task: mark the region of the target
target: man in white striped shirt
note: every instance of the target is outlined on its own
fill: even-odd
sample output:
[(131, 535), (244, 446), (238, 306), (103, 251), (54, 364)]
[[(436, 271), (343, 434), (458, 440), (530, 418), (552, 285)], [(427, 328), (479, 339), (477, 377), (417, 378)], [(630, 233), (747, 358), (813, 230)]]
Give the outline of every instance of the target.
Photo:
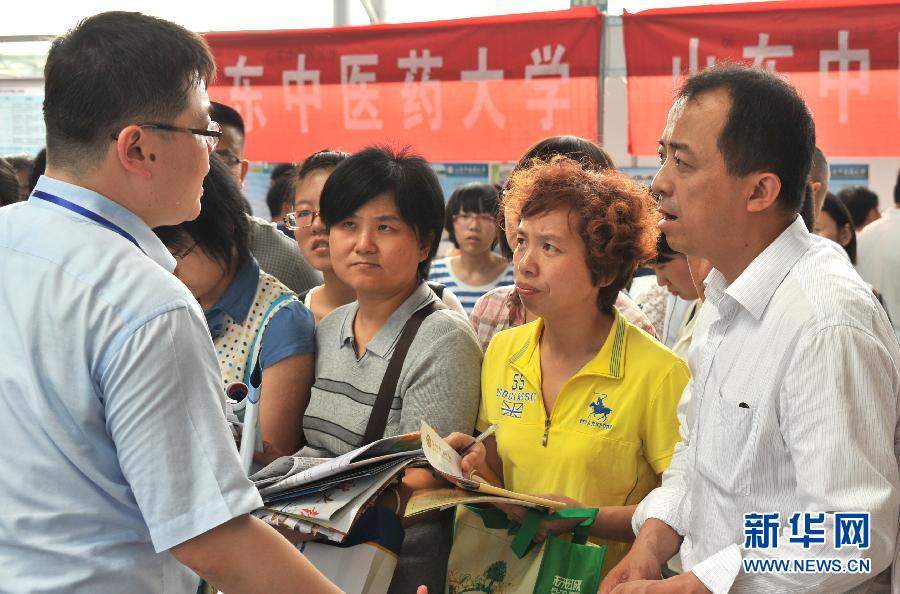
[[(710, 68), (685, 82), (660, 139), (661, 168), (653, 183), (664, 219), (659, 225), (674, 249), (713, 263), (689, 355), (692, 378), (683, 397), (690, 400), (681, 438), (661, 485), (639, 505), (632, 522), (637, 537), (631, 552), (607, 577), (600, 592), (820, 592), (871, 591), (895, 557), (900, 499), (896, 440), (900, 398), (900, 351), (886, 315), (850, 264), (824, 241), (808, 233), (798, 215), (815, 143), (814, 125), (805, 104), (793, 88), (773, 74), (739, 65)], [(685, 574), (657, 582), (662, 564), (680, 550)], [(868, 527), (848, 539), (844, 520), (856, 511), (869, 514)], [(868, 558), (868, 571), (848, 573)]]

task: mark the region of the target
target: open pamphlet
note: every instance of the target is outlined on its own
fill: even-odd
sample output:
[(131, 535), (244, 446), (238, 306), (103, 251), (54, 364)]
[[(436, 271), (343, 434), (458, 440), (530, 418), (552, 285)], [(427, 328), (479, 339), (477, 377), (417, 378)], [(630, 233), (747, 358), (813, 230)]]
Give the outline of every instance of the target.
[(446, 488), (430, 489), (415, 493), (410, 499), (405, 515), (410, 516), (430, 510), (448, 508), (460, 503), (506, 503), (549, 509), (564, 508), (562, 503), (518, 493), (464, 477), (460, 465), (460, 456), (436, 431), (423, 421), (419, 432), (384, 438), (335, 458), (320, 458), (289, 456), (279, 458), (250, 477), (263, 497), (264, 507), (253, 513), (268, 523), (341, 543), (345, 541), (358, 518), (374, 503), (385, 489), (400, 480), (407, 466), (414, 463), (433, 466), (434, 471), (451, 483)]
[(405, 516), (409, 517), (435, 509), (445, 509), (460, 504), (493, 503), (504, 503), (544, 509), (561, 509), (565, 507), (563, 503), (539, 497), (519, 493), (492, 485), (486, 482), (465, 477), (461, 468), (461, 456), (423, 420), (420, 431), (423, 453), (428, 462), (438, 474), (456, 487), (423, 490), (413, 494), (406, 507)]

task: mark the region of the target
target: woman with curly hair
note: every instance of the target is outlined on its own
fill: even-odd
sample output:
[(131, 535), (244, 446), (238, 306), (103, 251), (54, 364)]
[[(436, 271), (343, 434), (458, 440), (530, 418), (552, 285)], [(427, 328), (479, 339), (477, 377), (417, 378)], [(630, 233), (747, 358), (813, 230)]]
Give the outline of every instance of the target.
[[(611, 568), (625, 555), (632, 540), (631, 517), (637, 504), (658, 484), (678, 440), (676, 406), (689, 377), (688, 367), (675, 354), (627, 321), (613, 306), (619, 293), (639, 264), (654, 257), (659, 216), (649, 192), (619, 172), (589, 170), (569, 158), (555, 157), (549, 161), (537, 161), (513, 173), (504, 196), (504, 206), (520, 214), (514, 257), (517, 290), (526, 308), (538, 316), (538, 320), (496, 334), (486, 352), (482, 369), (482, 397), (477, 423), (478, 431), (497, 423), (497, 432), (463, 458), (463, 469), (510, 489), (556, 499), (572, 507), (598, 507), (600, 511), (590, 534), (598, 542), (608, 545), (605, 568)], [(573, 521), (544, 522), (538, 536), (571, 530)], [(471, 437), (455, 434), (449, 440), (456, 448), (472, 442)], [(518, 520), (524, 516), (523, 507), (506, 507), (507, 514)]]
[[(492, 289), (479, 298), (469, 316), (470, 322), (483, 349), (486, 350), (495, 333), (535, 320), (537, 316), (525, 308), (514, 284)], [(577, 161), (584, 167), (596, 170), (616, 169), (611, 158), (604, 149), (589, 140), (574, 136), (555, 136), (543, 139), (529, 148), (516, 165), (514, 171), (527, 167), (535, 159), (548, 160), (557, 155), (567, 157)], [(497, 209), (498, 246), (503, 257), (512, 262), (519, 215), (503, 206)], [(623, 290), (616, 299), (615, 307), (626, 319), (655, 337), (656, 332), (649, 318)]]

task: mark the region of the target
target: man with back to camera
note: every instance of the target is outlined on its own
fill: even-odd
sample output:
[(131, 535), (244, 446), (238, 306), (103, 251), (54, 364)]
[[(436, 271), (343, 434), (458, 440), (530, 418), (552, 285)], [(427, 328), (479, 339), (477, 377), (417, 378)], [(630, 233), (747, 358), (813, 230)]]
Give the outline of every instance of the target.
[[(815, 141), (813, 120), (795, 89), (772, 73), (740, 66), (718, 66), (690, 78), (680, 90), (659, 142), (661, 168), (653, 182), (664, 218), (659, 227), (674, 250), (712, 262), (689, 356), (692, 379), (684, 394), (691, 397), (681, 438), (661, 485), (639, 505), (632, 522), (637, 537), (631, 551), (603, 582), (600, 592), (815, 592), (866, 591), (894, 559), (900, 494), (895, 439), (900, 398), (900, 351), (884, 312), (848, 261), (822, 239), (809, 234), (796, 214), (803, 198)], [(861, 557), (870, 559), (869, 573), (830, 573), (748, 572), (748, 561), (836, 559), (844, 569)], [(659, 582), (661, 566), (680, 549), (685, 573)], [(853, 513), (869, 513), (866, 529)]]
[(0, 582), (3, 590), (19, 592), (194, 593), (200, 576), (226, 592), (334, 592), (338, 591), (276, 531), (247, 514), (262, 504), (257, 491), (244, 474), (225, 417), (219, 370), (203, 315), (195, 299), (172, 273), (176, 261), (150, 230), (196, 217), (211, 152), (220, 133), (209, 117), (206, 84), (216, 69), (204, 40), (175, 24), (136, 13), (108, 12), (87, 19), (52, 44), (46, 63), (44, 112), (47, 134), (47, 168), (28, 201), (0, 209), (0, 308), (0, 407), (0, 430), (9, 444), (0, 451), (0, 467), (7, 478), (0, 496)]
[[(322, 275), (309, 264), (298, 250), (295, 241), (280, 231), (275, 224), (248, 214), (251, 232), (251, 251), (263, 270), (274, 276), (296, 293), (302, 293), (315, 286), (322, 284)], [(245, 131), (243, 119), (238, 112), (229, 106), (216, 102), (211, 102), (210, 117), (221, 125), (222, 135), (215, 151), (229, 167), (239, 186), (242, 186), (249, 170), (249, 161), (244, 158)]]
[(897, 180), (893, 190), (894, 204), (892, 208), (886, 209), (881, 217), (870, 224), (857, 236), (858, 244), (857, 268), (861, 276), (879, 290), (884, 300), (885, 305), (893, 324), (896, 336), (900, 341), (900, 171), (898, 171)]
[(881, 217), (881, 213), (879, 209), (879, 198), (877, 194), (864, 186), (853, 186), (842, 189), (837, 193), (837, 198), (842, 201), (850, 213), (857, 234), (860, 234), (867, 226)]

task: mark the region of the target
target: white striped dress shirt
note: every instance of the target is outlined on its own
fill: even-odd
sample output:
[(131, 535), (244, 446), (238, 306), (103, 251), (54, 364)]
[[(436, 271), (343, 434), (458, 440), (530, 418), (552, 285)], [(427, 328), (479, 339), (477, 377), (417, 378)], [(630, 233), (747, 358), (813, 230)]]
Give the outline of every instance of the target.
[[(865, 591), (894, 558), (900, 500), (896, 439), (900, 398), (900, 350), (885, 313), (853, 268), (822, 239), (809, 234), (798, 217), (730, 286), (718, 270), (711, 272), (689, 355), (692, 378), (684, 394), (690, 401), (681, 439), (662, 482), (640, 505), (632, 521), (636, 533), (648, 518), (660, 519), (685, 537), (680, 551), (685, 570), (693, 572), (712, 592), (818, 592)], [(744, 573), (741, 559), (849, 559), (870, 557), (872, 574), (844, 574)], [(833, 512), (871, 512), (871, 549), (833, 548)], [(780, 512), (782, 529), (778, 549), (744, 549), (744, 513)], [(795, 512), (825, 512), (827, 542), (808, 547), (788, 542), (788, 518)]]

